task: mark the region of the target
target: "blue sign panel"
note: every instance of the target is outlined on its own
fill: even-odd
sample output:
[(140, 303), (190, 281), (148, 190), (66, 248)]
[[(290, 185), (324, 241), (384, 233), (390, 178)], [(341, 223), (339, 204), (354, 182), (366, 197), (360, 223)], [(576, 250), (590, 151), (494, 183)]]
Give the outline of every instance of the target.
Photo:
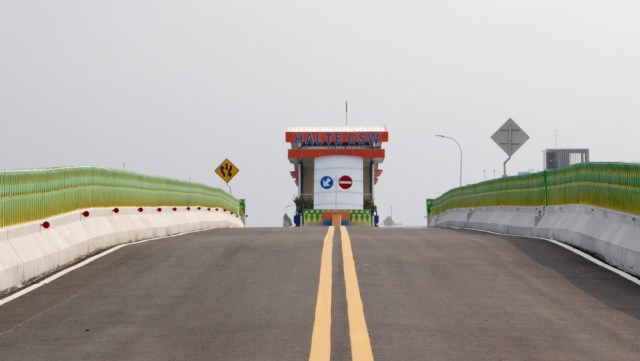
[(320, 184), (323, 189), (328, 189), (332, 188), (334, 182), (332, 178), (328, 176), (325, 176), (320, 180)]

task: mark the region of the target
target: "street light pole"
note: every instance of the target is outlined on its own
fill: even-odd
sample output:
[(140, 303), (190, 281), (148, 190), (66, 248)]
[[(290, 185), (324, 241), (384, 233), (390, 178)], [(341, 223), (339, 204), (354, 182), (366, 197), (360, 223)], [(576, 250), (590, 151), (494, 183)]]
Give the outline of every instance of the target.
[(460, 145), (458, 141), (455, 139), (451, 137), (443, 135), (435, 135), (438, 137), (449, 139), (455, 142), (457, 145), (459, 149), (460, 153), (460, 161), (459, 180), (459, 185), (462, 186), (462, 150)]
[[(293, 204), (290, 204), (284, 207), (284, 217), (287, 217), (288, 219), (287, 209), (291, 207), (295, 207), (297, 205)], [(287, 226), (284, 222), (283, 220), (283, 226), (287, 227)], [(289, 220), (290, 221), (291, 221), (290, 217)]]

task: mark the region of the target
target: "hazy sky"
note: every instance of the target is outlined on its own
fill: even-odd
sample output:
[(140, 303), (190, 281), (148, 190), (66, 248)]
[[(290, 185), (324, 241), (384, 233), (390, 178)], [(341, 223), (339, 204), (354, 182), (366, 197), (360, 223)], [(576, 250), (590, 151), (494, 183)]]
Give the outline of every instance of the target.
[(0, 169), (85, 165), (121, 168), (124, 161), (127, 170), (199, 182), (226, 188), (213, 169), (227, 157), (241, 169), (231, 184), (235, 196), (247, 199), (248, 226), (281, 226), (282, 215), (296, 193), (284, 139), (286, 125), (344, 125), (344, 102), (348, 100), (350, 125), (388, 125), (390, 137), (375, 200), (383, 219), (393, 204), (394, 218), (408, 225), (425, 225), (424, 198), (437, 196), (458, 185), (458, 149), (452, 141), (434, 137), (441, 133), (455, 138), (463, 145), (463, 183), (474, 183), (501, 173), (506, 154), (489, 138), (510, 116), (532, 137), (510, 160), (508, 173), (542, 168), (542, 149), (554, 147), (556, 128), (559, 147), (589, 147), (592, 161), (640, 161), (640, 5), (637, 0), (471, 1), (302, 1), (134, 1), (57, 1), (0, 0), (0, 120), (2, 125)]

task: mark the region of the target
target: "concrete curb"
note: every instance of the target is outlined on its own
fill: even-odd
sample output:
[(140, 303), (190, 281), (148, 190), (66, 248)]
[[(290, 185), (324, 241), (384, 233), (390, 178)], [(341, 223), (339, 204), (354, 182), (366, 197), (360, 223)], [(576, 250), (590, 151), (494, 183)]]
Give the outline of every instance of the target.
[(601, 208), (579, 205), (568, 206), (532, 207), (482, 207), (466, 209), (452, 209), (429, 219), (429, 225), (433, 226), (483, 230), (493, 232), (521, 236), (542, 238), (560, 241), (599, 257), (609, 264), (633, 275), (640, 276), (640, 219), (636, 216)]
[[(89, 216), (85, 217), (80, 210), (43, 220), (0, 229), (0, 295), (29, 283), (30, 280), (43, 276), (91, 254), (116, 245), (192, 231), (216, 228), (240, 228), (244, 226), (239, 218), (221, 209), (212, 209), (191, 207), (191, 211), (181, 206), (175, 212), (172, 207), (162, 207), (160, 212), (154, 207), (145, 208), (142, 213), (132, 207), (122, 207), (117, 214), (110, 208), (101, 208), (87, 209)], [(42, 225), (44, 221), (49, 222), (50, 226), (47, 230)]]

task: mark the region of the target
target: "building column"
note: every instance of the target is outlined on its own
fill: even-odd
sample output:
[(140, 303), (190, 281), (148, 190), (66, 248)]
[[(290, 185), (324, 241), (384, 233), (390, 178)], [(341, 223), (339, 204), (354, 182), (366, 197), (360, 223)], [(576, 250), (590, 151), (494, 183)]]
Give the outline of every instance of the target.
[(298, 189), (298, 196), (301, 197), (303, 193), (303, 171), (302, 162), (299, 162), (298, 165)]

